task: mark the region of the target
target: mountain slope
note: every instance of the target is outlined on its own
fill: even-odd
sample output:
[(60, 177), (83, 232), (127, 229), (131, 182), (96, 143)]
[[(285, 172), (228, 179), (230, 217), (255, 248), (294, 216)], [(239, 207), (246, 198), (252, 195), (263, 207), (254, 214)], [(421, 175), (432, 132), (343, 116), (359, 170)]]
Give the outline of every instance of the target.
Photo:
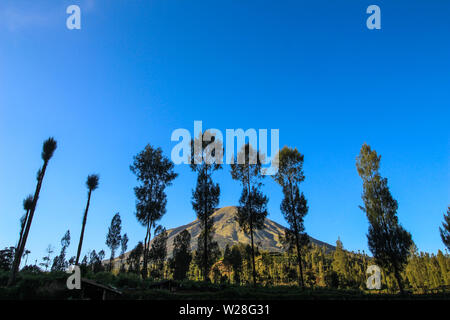
[[(220, 248), (223, 250), (228, 243), (231, 246), (240, 242), (246, 244), (251, 244), (250, 236), (241, 231), (238, 224), (235, 220), (235, 215), (238, 209), (233, 206), (229, 206), (218, 209), (213, 215), (215, 231), (214, 236), (214, 240), (218, 242)], [(281, 252), (283, 249), (280, 238), (284, 233), (285, 228), (272, 220), (266, 218), (265, 223), (265, 228), (254, 233), (254, 242), (261, 250), (275, 252)], [(181, 232), (186, 229), (191, 233), (191, 249), (195, 250), (197, 246), (197, 240), (201, 230), (200, 222), (198, 219), (190, 223), (176, 228), (167, 230), (168, 234), (168, 240), (167, 247), (169, 256), (172, 256), (173, 244), (174, 238)], [(328, 244), (310, 237), (311, 242), (320, 246), (324, 246), (329, 250), (334, 250), (334, 246)]]

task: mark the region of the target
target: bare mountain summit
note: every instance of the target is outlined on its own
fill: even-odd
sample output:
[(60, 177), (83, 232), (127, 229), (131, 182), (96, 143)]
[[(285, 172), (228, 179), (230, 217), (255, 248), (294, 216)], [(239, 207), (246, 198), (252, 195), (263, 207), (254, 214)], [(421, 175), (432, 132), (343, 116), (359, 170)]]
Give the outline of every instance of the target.
[[(230, 246), (239, 242), (245, 244), (251, 244), (250, 236), (245, 234), (240, 228), (235, 218), (237, 208), (233, 206), (228, 206), (218, 209), (213, 215), (215, 232), (214, 235), (214, 240), (218, 242), (220, 248), (223, 250), (227, 244)], [(283, 251), (283, 247), (281, 243), (281, 237), (284, 233), (285, 228), (272, 220), (266, 218), (265, 223), (265, 228), (261, 230), (257, 230), (254, 234), (254, 244), (261, 250), (273, 252), (279, 252)], [(172, 255), (173, 245), (174, 238), (183, 230), (187, 229), (191, 235), (191, 249), (195, 250), (197, 246), (197, 240), (201, 230), (200, 222), (198, 219), (190, 223), (176, 228), (167, 230), (168, 236), (167, 248), (169, 257)], [(329, 250), (334, 250), (334, 246), (328, 244), (310, 237), (311, 242), (320, 246), (324, 246)]]

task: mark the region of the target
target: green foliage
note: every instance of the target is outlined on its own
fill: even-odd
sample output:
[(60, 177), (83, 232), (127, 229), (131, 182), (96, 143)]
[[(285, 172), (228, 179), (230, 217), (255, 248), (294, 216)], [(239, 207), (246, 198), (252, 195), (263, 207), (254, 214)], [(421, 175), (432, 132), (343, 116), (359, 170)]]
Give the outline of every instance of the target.
[(166, 209), (167, 197), (165, 192), (165, 188), (171, 185), (173, 180), (178, 176), (173, 170), (174, 166), (173, 162), (163, 155), (161, 148), (155, 148), (148, 144), (144, 150), (134, 157), (133, 163), (129, 169), (135, 174), (140, 185), (134, 188), (136, 199), (137, 197), (136, 208), (136, 216), (138, 220), (146, 229), (146, 234), (143, 245), (144, 264), (142, 273), (144, 278), (147, 278), (148, 269), (147, 271), (148, 260), (149, 244), (151, 236), (151, 229), (155, 227), (155, 223), (166, 213)]
[(361, 208), (366, 214), (369, 221), (368, 244), (369, 248), (374, 256), (376, 264), (383, 268), (389, 273), (393, 273), (397, 281), (400, 291), (403, 292), (402, 281), (400, 274), (406, 263), (410, 247), (413, 244), (411, 234), (404, 229), (398, 222), (397, 211), (398, 206), (397, 201), (393, 198), (387, 185), (387, 179), (381, 177), (378, 171), (381, 157), (366, 144), (364, 144), (361, 149), (360, 154), (357, 158), (356, 166), (359, 174), (363, 181), (363, 193), (362, 198), (365, 206)]
[(15, 247), (7, 247), (2, 250), (0, 250), (0, 270), (8, 271), (11, 270), (13, 263), (15, 251)]
[[(307, 201), (303, 193), (300, 193), (299, 185), (305, 178), (303, 171), (303, 166), (304, 156), (296, 149), (292, 149), (288, 147), (284, 147), (278, 154), (279, 168), (278, 172), (274, 177), (275, 181), (281, 186), (284, 196), (280, 208), (283, 215), (289, 226), (285, 233), (284, 242), (288, 249), (288, 252), (292, 252), (295, 248), (297, 252), (298, 276), (298, 284), (304, 288), (302, 259), (301, 248), (308, 244), (309, 238), (304, 230), (304, 218), (308, 211)], [(311, 282), (313, 278), (309, 277)]]
[[(200, 235), (197, 240), (198, 241), (197, 245), (197, 249), (194, 254), (194, 262), (202, 272), (203, 280), (208, 282), (209, 280), (210, 269), (214, 264), (221, 256), (221, 252), (218, 244), (215, 240), (214, 242), (211, 231), (206, 237), (206, 242), (205, 240), (205, 231), (202, 230)], [(207, 246), (208, 253), (209, 254), (205, 255), (205, 241)], [(206, 256), (206, 261), (204, 260)], [(207, 273), (205, 274), (205, 269)]]
[(149, 260), (152, 265), (151, 274), (151, 278), (163, 278), (163, 274), (164, 262), (167, 256), (167, 239), (168, 237), (166, 229), (160, 226), (159, 225), (155, 232), (155, 236), (150, 249), (149, 254)]
[(175, 281), (176, 280), (182, 280), (186, 279), (187, 272), (189, 271), (189, 266), (192, 260), (192, 256), (190, 246), (191, 236), (188, 230), (184, 230), (175, 237), (174, 242), (173, 257), (170, 261), (171, 267), (173, 271)]
[(192, 206), (197, 216), (201, 223), (201, 232), (198, 241), (198, 248), (196, 252), (195, 261), (201, 269), (203, 273), (203, 278), (206, 282), (212, 264), (217, 260), (218, 243), (212, 240), (214, 231), (214, 221), (211, 217), (219, 203), (220, 192), (220, 188), (218, 184), (213, 182), (212, 175), (214, 171), (221, 169), (221, 163), (216, 159), (221, 159), (223, 151), (222, 142), (216, 139), (216, 136), (210, 132), (206, 131), (205, 133), (200, 133), (191, 143), (191, 170), (197, 172), (197, 181), (195, 189), (192, 192)]
[(447, 214), (445, 215), (444, 213), (444, 220), (442, 224), (442, 229), (441, 227), (439, 228), (440, 232), (441, 238), (448, 250), (450, 250), (450, 205), (447, 210)]
[(106, 245), (110, 248), (111, 252), (110, 258), (109, 261), (109, 269), (112, 270), (113, 266), (113, 261), (115, 256), (115, 252), (121, 243), (121, 221), (120, 214), (116, 213), (112, 219), (106, 238)]
[(140, 264), (141, 258), (143, 254), (144, 247), (142, 242), (138, 242), (138, 243), (135, 248), (131, 251), (128, 257), (127, 256), (128, 272), (131, 273), (140, 274), (141, 270), (140, 269)]

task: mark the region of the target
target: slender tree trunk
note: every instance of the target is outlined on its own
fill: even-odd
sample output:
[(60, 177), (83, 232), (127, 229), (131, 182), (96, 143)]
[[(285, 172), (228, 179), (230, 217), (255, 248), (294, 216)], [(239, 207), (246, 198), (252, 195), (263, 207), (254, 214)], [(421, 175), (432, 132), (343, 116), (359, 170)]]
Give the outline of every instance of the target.
[(84, 237), (85, 227), (86, 225), (88, 212), (90, 204), (90, 201), (92, 190), (89, 190), (88, 194), (88, 198), (86, 206), (85, 211), (83, 218), (81, 234), (80, 233), (80, 238), (78, 246), (76, 260), (75, 265), (78, 265), (81, 253), (82, 245)]
[(394, 268), (394, 275), (396, 279), (400, 292), (400, 294), (404, 294), (403, 283), (402, 285), (401, 277), (399, 273), (397, 268)]
[(8, 283), (8, 287), (14, 285), (17, 275), (23, 253), (26, 243), (29, 232), (39, 196), (40, 191), (45, 173), (49, 161), (44, 161), (44, 164), (42, 168), (41, 172), (36, 188), (31, 209), (29, 213), (29, 216), (27, 220), (25, 229), (21, 243), (19, 249), (16, 251), (12, 269)]
[[(208, 223), (207, 200), (207, 196), (206, 192), (204, 192), (204, 204), (205, 224), (204, 245), (204, 280), (206, 283), (208, 276), (208, 250), (207, 246), (208, 234)], [(207, 178), (206, 180), (207, 171), (206, 174), (204, 178), (204, 184), (203, 186), (205, 191), (206, 188)]]
[(299, 283), (299, 287), (300, 285), (303, 290), (304, 288), (304, 284), (302, 266), (301, 252), (300, 248), (299, 233), (299, 227), (297, 221), (297, 219), (294, 206), (294, 199), (293, 184), (289, 178), (290, 194), (291, 210), (291, 214), (294, 220), (294, 229), (296, 238), (297, 258), (299, 273), (298, 279)]
[(30, 210), (27, 210), (25, 217), (25, 218), (21, 227), (20, 235), (19, 236), (19, 240), (16, 249), (17, 251), (21, 246), (21, 245), (23, 238), (24, 231), (29, 215)]
[(296, 233), (296, 238), (297, 246), (296, 244), (297, 250), (297, 258), (299, 269), (299, 277), (298, 279), (299, 283), (299, 287), (300, 285), (303, 290), (304, 288), (304, 284), (302, 267), (302, 263), (300, 246), (299, 241), (298, 233)]
[(253, 229), (252, 222), (250, 222), (250, 229), (251, 239), (252, 257), (252, 262), (253, 284), (255, 288), (256, 286), (256, 276), (255, 259), (254, 245), (253, 234)]
[(113, 262), (114, 256), (115, 254), (113, 250), (111, 250), (111, 255), (109, 263), (109, 271), (112, 272), (113, 266)]
[(151, 238), (151, 228), (153, 224), (153, 222), (149, 220), (147, 224), (147, 231), (146, 236), (144, 242), (144, 263), (142, 273), (143, 279), (147, 279), (148, 273), (148, 257), (150, 244)]

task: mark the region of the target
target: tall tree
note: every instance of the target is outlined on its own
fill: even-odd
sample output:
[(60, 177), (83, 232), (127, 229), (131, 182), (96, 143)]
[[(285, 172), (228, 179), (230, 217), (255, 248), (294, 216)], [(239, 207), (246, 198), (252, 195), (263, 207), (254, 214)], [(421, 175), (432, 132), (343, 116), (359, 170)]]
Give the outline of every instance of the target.
[[(210, 273), (210, 269), (221, 256), (221, 252), (219, 247), (218, 242), (213, 240), (213, 232), (208, 232), (205, 236), (205, 232), (203, 229), (197, 239), (197, 249), (194, 254), (194, 263), (199, 269), (201, 273), (203, 281), (210, 281), (209, 275)], [(207, 245), (208, 254), (205, 255), (205, 242)], [(206, 255), (207, 258), (206, 263), (204, 259)], [(204, 240), (206, 235), (206, 241)], [(206, 271), (206, 276), (204, 275)]]
[(75, 263), (77, 265), (79, 264), (79, 260), (81, 253), (82, 245), (84, 237), (85, 228), (87, 220), (88, 210), (89, 210), (90, 202), (92, 191), (93, 191), (98, 188), (99, 182), (99, 176), (96, 174), (92, 174), (87, 177), (86, 185), (88, 189), (88, 197), (86, 206), (83, 218), (82, 227), (77, 252)]
[(143, 253), (143, 247), (144, 247), (142, 242), (138, 242), (138, 243), (134, 249), (132, 250), (127, 258), (128, 270), (128, 272), (132, 272), (136, 274), (140, 274), (140, 263)]
[(243, 260), (242, 256), (241, 251), (237, 245), (233, 245), (231, 252), (230, 262), (233, 270), (234, 277), (233, 279), (235, 284), (240, 284)]
[(239, 203), (240, 205), (237, 211), (236, 218), (241, 228), (245, 233), (250, 235), (251, 241), (252, 267), (253, 283), (256, 287), (256, 271), (255, 260), (254, 237), (254, 231), (264, 228), (264, 222), (267, 215), (267, 205), (268, 199), (260, 190), (262, 183), (261, 169), (264, 155), (261, 154), (253, 149), (250, 144), (244, 144), (231, 166), (231, 175), (234, 180), (239, 180), (243, 188)]
[(159, 278), (163, 277), (164, 262), (167, 256), (167, 243), (168, 235), (166, 230), (163, 226), (158, 226), (155, 230), (155, 236), (153, 240), (149, 253), (149, 260), (152, 264), (151, 274), (153, 278)]
[(450, 205), (447, 210), (447, 214), (445, 215), (444, 213), (444, 221), (442, 224), (442, 229), (441, 227), (439, 228), (440, 232), (441, 238), (443, 242), (446, 246), (449, 251), (450, 249)]
[(115, 256), (115, 252), (120, 245), (121, 241), (121, 221), (120, 214), (116, 213), (112, 219), (106, 238), (106, 245), (110, 248), (111, 252), (110, 258), (109, 261), (109, 271), (113, 271), (113, 261)]
[(171, 266), (173, 270), (175, 280), (184, 280), (189, 269), (190, 264), (192, 259), (191, 248), (190, 241), (191, 243), (191, 236), (188, 230), (185, 229), (181, 232), (175, 237), (174, 242), (173, 257), (171, 261)]
[(289, 233), (292, 237), (288, 238), (294, 241), (297, 253), (298, 273), (298, 283), (303, 289), (304, 285), (302, 263), (302, 255), (301, 248), (308, 243), (309, 239), (307, 235), (304, 231), (304, 217), (308, 211), (307, 201), (303, 193), (300, 193), (299, 188), (300, 183), (304, 181), (305, 178), (303, 170), (303, 166), (304, 156), (295, 148), (284, 147), (278, 154), (279, 165), (277, 174), (273, 176), (275, 180), (282, 188), (284, 197), (280, 207), (285, 219), (289, 225)]
[(411, 246), (413, 243), (411, 235), (399, 224), (397, 214), (398, 204), (391, 194), (387, 184), (387, 179), (380, 176), (379, 169), (381, 156), (377, 155), (376, 151), (371, 149), (367, 144), (363, 144), (359, 155), (356, 162), (357, 171), (363, 181), (363, 192), (362, 199), (365, 205), (360, 207), (367, 217), (369, 221), (369, 230), (367, 235), (368, 241), (368, 246), (374, 256), (376, 264), (385, 269), (388, 274), (393, 273), (401, 294), (403, 292), (403, 286), (400, 273), (404, 269)]
[(34, 215), (43, 181), (49, 161), (52, 157), (57, 147), (57, 142), (51, 137), (44, 141), (41, 157), (43, 161), (43, 166), (39, 169), (37, 177), (37, 183), (35, 192), (29, 213), (27, 217), (25, 227), (19, 249), (16, 250), (15, 257), (8, 284), (11, 285), (15, 284), (17, 274), (26, 244), (31, 225)]
[(70, 244), (70, 239), (71, 239), (69, 230), (67, 230), (65, 234), (61, 240), (61, 246), (62, 246), (60, 254), (54, 258), (53, 264), (51, 270), (52, 271), (64, 271), (68, 266), (68, 264), (66, 260), (66, 251)]
[[(210, 248), (215, 246), (212, 236), (214, 232), (214, 219), (211, 217), (219, 203), (220, 193), (220, 186), (212, 181), (212, 176), (213, 172), (222, 168), (221, 162), (223, 151), (222, 142), (213, 134), (209, 131), (202, 133), (191, 142), (191, 170), (197, 173), (197, 182), (195, 190), (192, 193), (192, 205), (201, 224), (201, 231), (198, 242), (202, 242), (201, 248), (203, 255), (203, 262), (201, 266), (204, 282), (208, 279), (209, 269), (211, 266), (210, 259), (211, 252)], [(197, 250), (197, 254), (201, 251)]]
[(167, 199), (165, 191), (166, 187), (171, 185), (173, 180), (178, 176), (173, 170), (174, 165), (170, 160), (163, 155), (161, 148), (155, 148), (148, 144), (144, 150), (134, 157), (133, 163), (129, 168), (136, 176), (141, 185), (134, 188), (135, 194), (137, 199), (136, 204), (136, 216), (138, 220), (146, 229), (143, 252), (144, 259), (142, 274), (144, 280), (148, 275), (148, 256), (151, 237), (151, 231), (155, 226), (156, 222), (166, 213), (166, 207)]
[(341, 241), (339, 237), (336, 243), (336, 248), (333, 255), (332, 268), (337, 274), (339, 278), (339, 284), (344, 287), (347, 283), (347, 279), (350, 271), (348, 259), (347, 255), (344, 249), (342, 241)]

